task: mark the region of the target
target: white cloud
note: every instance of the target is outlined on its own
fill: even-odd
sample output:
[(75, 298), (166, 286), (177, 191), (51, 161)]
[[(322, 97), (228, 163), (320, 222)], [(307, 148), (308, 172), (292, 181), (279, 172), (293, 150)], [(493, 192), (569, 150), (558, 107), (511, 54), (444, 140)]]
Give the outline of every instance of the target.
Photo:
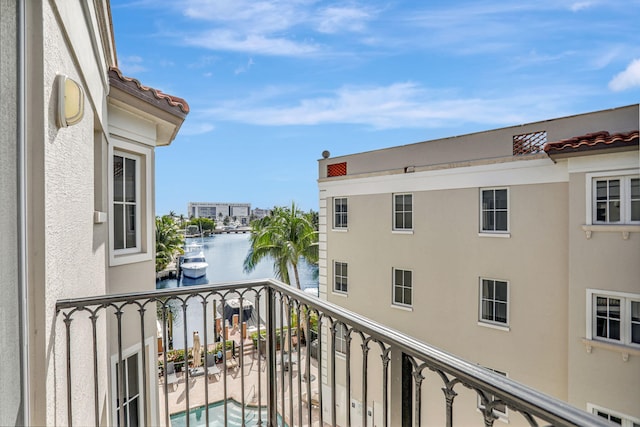
[(185, 39), (185, 42), (190, 45), (202, 47), (214, 50), (236, 51), (254, 54), (284, 56), (298, 56), (311, 54), (318, 51), (318, 46), (313, 44), (304, 42), (300, 43), (283, 38), (271, 38), (267, 36), (259, 34), (241, 34), (227, 30), (212, 30), (198, 36), (190, 36)]
[(574, 12), (575, 12), (589, 8), (593, 6), (595, 2), (591, 1), (579, 1), (572, 3), (570, 6), (570, 10)]
[(191, 136), (204, 134), (210, 132), (216, 128), (211, 124), (193, 119), (191, 120), (187, 120), (180, 130), (180, 134), (183, 135)]
[(339, 33), (347, 31), (354, 32), (359, 32), (364, 30), (366, 26), (366, 22), (372, 19), (372, 12), (362, 8), (352, 7), (340, 7), (332, 6), (319, 11), (317, 15), (317, 30), (322, 33)]
[(255, 64), (252, 58), (249, 58), (249, 59), (246, 64), (238, 67), (236, 69), (234, 72), (236, 75), (247, 72), (251, 67)]
[(577, 88), (545, 88), (525, 93), (514, 93), (500, 97), (457, 97), (449, 91), (429, 89), (411, 81), (376, 87), (361, 87), (345, 86), (326, 95), (302, 99), (293, 103), (279, 100), (279, 92), (270, 87), (270, 95), (254, 95), (238, 100), (224, 102), (204, 112), (216, 120), (223, 120), (265, 126), (316, 125), (329, 124), (357, 124), (379, 129), (419, 127), (434, 127), (457, 123), (477, 123), (499, 125), (513, 124), (557, 116), (567, 93), (576, 93)]
[(376, 12), (372, 9), (352, 2), (347, 6), (323, 6), (315, 0), (188, 0), (176, 5), (187, 18), (204, 23), (205, 29), (193, 31), (183, 38), (187, 44), (215, 50), (233, 51), (256, 54), (280, 56), (305, 56), (318, 53), (326, 47), (312, 41), (315, 35), (333, 34), (364, 31), (367, 22), (375, 17)]
[(613, 78), (608, 85), (610, 89), (617, 92), (626, 90), (635, 87), (640, 87), (640, 59), (635, 59), (628, 65), (626, 69), (615, 76)]
[(126, 75), (130, 76), (147, 71), (147, 68), (143, 64), (144, 61), (142, 57), (135, 55), (119, 58), (118, 65), (119, 69)]

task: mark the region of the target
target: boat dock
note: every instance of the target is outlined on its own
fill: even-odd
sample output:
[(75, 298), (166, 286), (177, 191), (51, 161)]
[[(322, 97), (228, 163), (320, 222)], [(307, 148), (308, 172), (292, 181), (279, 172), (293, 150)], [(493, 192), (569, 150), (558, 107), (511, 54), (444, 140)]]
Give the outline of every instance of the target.
[(156, 273), (156, 280), (161, 280), (167, 278), (174, 278), (178, 277), (178, 267), (176, 263), (177, 262), (170, 262), (164, 270), (157, 272)]

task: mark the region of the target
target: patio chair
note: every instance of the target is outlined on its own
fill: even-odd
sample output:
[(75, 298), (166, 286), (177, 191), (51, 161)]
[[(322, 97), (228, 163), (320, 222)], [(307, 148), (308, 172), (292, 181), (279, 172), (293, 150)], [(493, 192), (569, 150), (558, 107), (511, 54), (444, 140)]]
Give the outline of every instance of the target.
[(217, 367), (216, 362), (216, 356), (214, 353), (210, 353), (206, 355), (206, 363), (208, 375), (209, 379), (212, 379), (216, 374), (218, 377), (218, 381), (220, 378), (221, 374), (221, 370)]
[(226, 365), (227, 369), (237, 369), (239, 365), (238, 362), (233, 355), (233, 353), (231, 350), (227, 350), (226, 353)]
[(166, 383), (167, 387), (170, 383), (172, 385), (172, 389), (174, 388), (173, 385), (178, 383), (178, 380), (175, 369), (174, 362), (167, 362), (166, 371)]
[(305, 393), (302, 394), (301, 400), (305, 405), (309, 405), (309, 404), (313, 407), (319, 408), (320, 406), (319, 400), (319, 396), (318, 392), (314, 391), (312, 391), (311, 397), (311, 401), (309, 402), (309, 399), (307, 398), (307, 394)]

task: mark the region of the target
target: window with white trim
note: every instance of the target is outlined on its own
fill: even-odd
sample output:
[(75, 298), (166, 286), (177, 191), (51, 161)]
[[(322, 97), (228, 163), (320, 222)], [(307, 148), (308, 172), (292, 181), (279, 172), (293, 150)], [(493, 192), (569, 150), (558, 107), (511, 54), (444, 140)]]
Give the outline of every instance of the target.
[(118, 253), (126, 253), (139, 252), (141, 244), (140, 221), (141, 210), (140, 205), (140, 157), (129, 153), (114, 151), (113, 159), (113, 249)]
[(124, 373), (124, 379), (123, 388), (124, 399), (121, 403), (119, 398), (120, 376), (118, 370), (119, 364), (115, 362), (115, 388), (114, 393), (116, 405), (116, 420), (118, 427), (120, 424), (120, 412), (124, 410), (124, 416), (125, 426), (139, 426), (141, 413), (144, 409), (144, 405), (141, 399), (139, 367), (139, 353), (136, 353), (123, 359)]
[(348, 267), (347, 263), (342, 262), (334, 261), (334, 291), (342, 293), (348, 293)]
[(152, 170), (153, 149), (113, 137), (109, 146), (108, 163), (108, 174), (109, 262), (110, 266), (126, 264), (152, 260), (154, 235), (153, 231), (154, 221), (150, 210), (153, 204), (152, 199), (152, 187), (153, 183)]
[(504, 326), (508, 326), (508, 282), (499, 280), (480, 278), (479, 319), (482, 322)]
[(412, 306), (412, 271), (400, 269), (393, 269), (393, 304), (396, 305), (410, 307)]
[(413, 230), (413, 223), (412, 219), (413, 215), (413, 209), (412, 194), (394, 194), (393, 198), (394, 202), (393, 210), (394, 214), (393, 230)]
[(334, 218), (333, 227), (336, 229), (346, 229), (348, 226), (348, 203), (347, 198), (334, 198)]
[(593, 224), (640, 224), (640, 177), (637, 175), (626, 175), (624, 176), (612, 176), (594, 177), (592, 183), (592, 218)]
[[(497, 403), (493, 408), (493, 414), (500, 419), (504, 421), (508, 419), (508, 410), (507, 406), (503, 403)], [(485, 406), (482, 401), (480, 395), (478, 395), (478, 400), (477, 407), (481, 410), (485, 408)], [(508, 377), (507, 373), (503, 372), (493, 369), (485, 367), (487, 369), (495, 373), (503, 376)], [(490, 402), (494, 402), (497, 398), (493, 395), (488, 395), (487, 397)]]
[(640, 427), (640, 419), (635, 418), (624, 414), (591, 404), (587, 405), (589, 411), (595, 415), (604, 418), (613, 423), (620, 425), (624, 427)]
[(347, 343), (345, 335), (346, 333), (346, 328), (344, 324), (340, 323), (335, 323), (335, 349), (336, 353), (342, 355), (346, 354), (347, 347)]
[(481, 189), (480, 204), (480, 228), (481, 232), (494, 233), (505, 233), (509, 231), (509, 194), (507, 188), (489, 188), (485, 189)]
[(640, 295), (613, 292), (597, 291), (588, 291), (588, 299), (591, 305), (590, 309), (591, 325), (587, 335), (590, 339), (632, 346), (640, 346)]

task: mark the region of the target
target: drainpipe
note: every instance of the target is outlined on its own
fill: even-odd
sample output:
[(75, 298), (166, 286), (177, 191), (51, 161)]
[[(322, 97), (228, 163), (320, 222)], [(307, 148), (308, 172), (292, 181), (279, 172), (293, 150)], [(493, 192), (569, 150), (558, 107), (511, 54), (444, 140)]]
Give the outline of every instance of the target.
[(25, 136), (26, 128), (25, 120), (26, 114), (25, 89), (26, 64), (25, 53), (26, 28), (25, 9), (25, 1), (18, 0), (16, 5), (17, 19), (17, 107), (17, 183), (18, 201), (17, 205), (18, 229), (18, 291), (20, 308), (19, 312), (21, 329), (20, 334), (20, 346), (22, 397), (21, 401), (23, 421), (25, 425), (31, 425), (30, 407), (29, 368), (29, 321), (27, 297), (27, 268), (26, 207), (26, 140)]

